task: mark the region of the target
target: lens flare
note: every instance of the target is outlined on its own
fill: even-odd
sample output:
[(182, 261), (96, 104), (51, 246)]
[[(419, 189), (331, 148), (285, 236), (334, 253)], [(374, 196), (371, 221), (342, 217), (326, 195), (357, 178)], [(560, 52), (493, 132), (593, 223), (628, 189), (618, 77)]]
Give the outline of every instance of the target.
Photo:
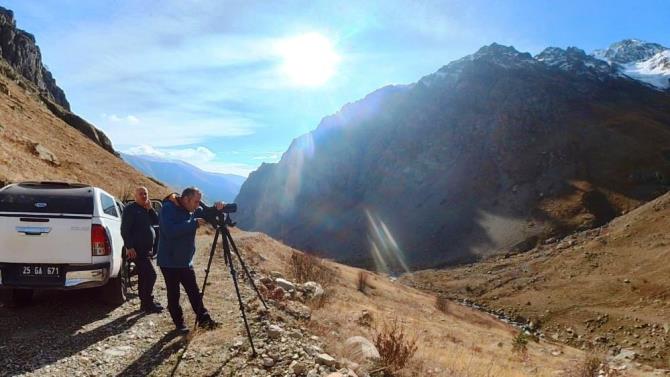
[(365, 211), (368, 221), (370, 231), (368, 235), (368, 239), (370, 243), (370, 252), (376, 268), (377, 272), (392, 273), (401, 270), (405, 272), (410, 272), (407, 264), (405, 260), (404, 252), (401, 250), (391, 232), (383, 221), (366, 209)]

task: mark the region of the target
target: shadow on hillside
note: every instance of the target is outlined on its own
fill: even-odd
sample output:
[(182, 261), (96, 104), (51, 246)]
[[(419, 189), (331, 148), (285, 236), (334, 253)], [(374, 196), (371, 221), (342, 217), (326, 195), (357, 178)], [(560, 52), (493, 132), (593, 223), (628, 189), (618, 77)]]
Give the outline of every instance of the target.
[(81, 329), (85, 326), (107, 318), (113, 308), (97, 302), (96, 292), (92, 290), (60, 292), (36, 292), (32, 305), (21, 307), (11, 307), (6, 299), (0, 307), (0, 364), (4, 369), (0, 375), (13, 375), (31, 372), (62, 359), (73, 355), (100, 341), (125, 331), (134, 325), (144, 314), (138, 311), (127, 313), (87, 331)]

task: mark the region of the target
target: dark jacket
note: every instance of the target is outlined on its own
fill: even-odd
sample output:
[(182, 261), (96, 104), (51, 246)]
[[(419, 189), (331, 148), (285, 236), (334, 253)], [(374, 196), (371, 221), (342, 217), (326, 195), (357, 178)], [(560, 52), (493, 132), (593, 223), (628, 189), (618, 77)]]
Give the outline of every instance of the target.
[(126, 249), (134, 248), (139, 253), (144, 253), (152, 250), (155, 238), (155, 233), (153, 225), (157, 225), (159, 221), (156, 213), (152, 208), (146, 209), (134, 202), (125, 207), (123, 212), (121, 228), (121, 232)]
[(202, 209), (198, 208), (194, 213), (190, 213), (176, 204), (174, 198), (164, 200), (160, 218), (160, 228), (159, 243), (157, 261), (158, 266), (165, 268), (177, 268), (192, 267), (192, 262), (195, 251), (195, 237), (198, 224), (195, 218), (202, 217)]

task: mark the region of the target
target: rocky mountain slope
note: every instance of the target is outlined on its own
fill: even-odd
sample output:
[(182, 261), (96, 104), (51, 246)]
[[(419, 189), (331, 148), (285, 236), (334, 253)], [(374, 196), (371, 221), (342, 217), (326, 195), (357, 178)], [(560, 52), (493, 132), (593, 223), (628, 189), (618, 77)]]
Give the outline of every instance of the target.
[(195, 185), (202, 190), (205, 201), (212, 203), (218, 200), (222, 200), (226, 202), (233, 202), (238, 193), (241, 186), (245, 179), (245, 177), (232, 174), (225, 174), (205, 171), (191, 164), (178, 160), (174, 160), (152, 156), (144, 155), (134, 155), (121, 153), (121, 158), (132, 166), (148, 176), (156, 179), (164, 183), (174, 190), (180, 191), (189, 186)]
[(494, 43), (448, 65), (409, 86), (387, 86), (323, 119), (315, 130), (295, 140), (277, 164), (265, 164), (249, 176), (236, 200), (240, 205), (240, 225), (246, 229), (260, 230), (297, 247), (350, 263), (385, 270), (402, 270), (471, 261), (497, 250), (528, 250), (540, 240), (600, 226), (615, 216), (665, 192), (670, 169), (670, 95), (622, 74), (617, 68), (578, 49), (549, 48), (536, 57)]
[(30, 35), (16, 28), (11, 11), (1, 8), (0, 13), (0, 47), (2, 51), (0, 62), (0, 185), (10, 182), (26, 180), (56, 180), (88, 183), (102, 187), (119, 197), (130, 192), (135, 185), (146, 185), (153, 194), (160, 196), (169, 192), (168, 188), (149, 179), (117, 157), (109, 141), (104, 134), (84, 120), (68, 110), (69, 106), (62, 93), (41, 63), (38, 49)]
[(427, 270), (405, 276), (401, 279), (408, 284), (426, 289), (449, 297), (468, 300), (505, 317), (524, 323), (529, 322), (547, 337), (580, 347), (615, 353), (622, 351), (638, 359), (666, 368), (670, 367), (670, 239), (667, 230), (670, 225), (670, 194), (666, 194), (600, 227), (571, 235), (563, 239), (551, 239), (527, 252), (493, 257), (479, 263), (443, 270)]
[[(33, 35), (16, 27), (16, 22), (12, 11), (0, 6), (0, 72), (6, 80), (18, 85), (21, 90), (30, 92), (35, 101), (42, 102), (52, 114), (79, 131), (94, 142), (110, 152), (115, 153), (110, 140), (104, 133), (88, 122), (70, 111), (70, 106), (63, 91), (57, 84), (52, 75), (42, 62), (41, 53)], [(6, 83), (0, 86), (0, 93), (9, 96), (11, 92)]]

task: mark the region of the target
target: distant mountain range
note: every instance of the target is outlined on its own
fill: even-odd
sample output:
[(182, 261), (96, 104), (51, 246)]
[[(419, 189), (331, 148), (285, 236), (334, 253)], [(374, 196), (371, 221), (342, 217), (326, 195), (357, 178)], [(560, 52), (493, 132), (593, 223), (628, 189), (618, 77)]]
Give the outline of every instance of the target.
[(589, 54), (577, 48), (547, 48), (536, 56), (494, 43), (448, 65), (410, 85), (384, 87), (324, 118), (315, 130), (294, 140), (278, 164), (264, 164), (249, 176), (236, 199), (241, 208), (237, 218), (242, 228), (263, 231), (295, 247), (349, 263), (386, 270), (400, 270), (440, 266), (471, 261), (499, 250), (527, 250), (545, 239), (601, 225), (613, 217), (667, 191), (670, 177), (670, 94), (667, 79), (667, 47), (634, 40), (626, 40), (613, 44), (609, 49)]
[(174, 190), (180, 191), (189, 186), (195, 186), (202, 190), (203, 194), (204, 200), (211, 203), (217, 200), (222, 200), (226, 202), (232, 202), (238, 193), (241, 186), (246, 178), (242, 176), (231, 174), (225, 174), (205, 171), (193, 165), (179, 160), (175, 160), (146, 155), (134, 155), (121, 153), (121, 158), (138, 170), (148, 176), (157, 179)]

